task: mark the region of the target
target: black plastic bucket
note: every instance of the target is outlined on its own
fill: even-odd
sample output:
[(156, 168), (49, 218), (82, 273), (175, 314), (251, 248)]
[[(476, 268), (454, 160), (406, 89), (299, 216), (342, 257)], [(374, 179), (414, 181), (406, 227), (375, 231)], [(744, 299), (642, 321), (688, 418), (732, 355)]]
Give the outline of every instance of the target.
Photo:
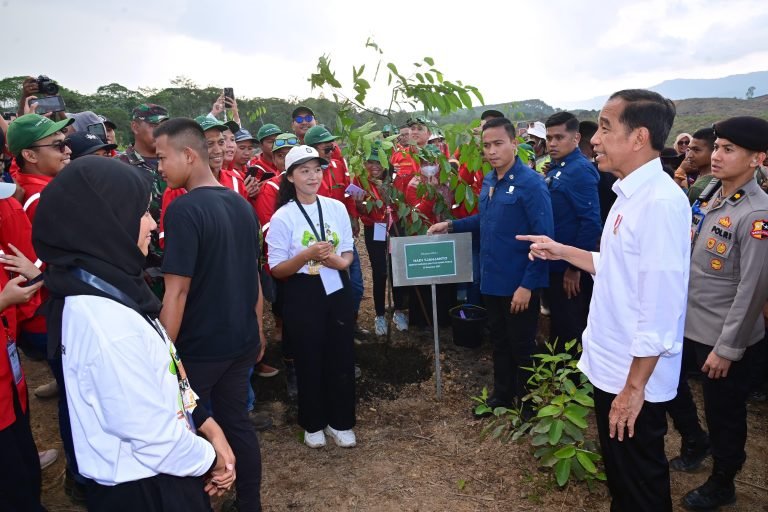
[(454, 307), (449, 311), (450, 315), (454, 343), (459, 346), (471, 348), (476, 348), (481, 345), (487, 320), (487, 311), (483, 308), (478, 306), (467, 304)]

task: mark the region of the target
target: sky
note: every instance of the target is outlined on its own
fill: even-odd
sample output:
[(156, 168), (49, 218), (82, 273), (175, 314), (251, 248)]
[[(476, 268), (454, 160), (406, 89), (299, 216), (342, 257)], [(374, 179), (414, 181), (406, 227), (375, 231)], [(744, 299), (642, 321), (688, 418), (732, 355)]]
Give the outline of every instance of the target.
[[(117, 82), (129, 88), (169, 86), (172, 79), (183, 75), (200, 86), (234, 87), (235, 96), (297, 98), (320, 95), (320, 90), (311, 91), (308, 79), (321, 55), (328, 55), (339, 79), (349, 92), (353, 65), (373, 69), (380, 58), (411, 74), (412, 63), (431, 56), (446, 79), (478, 86), (487, 104), (537, 98), (559, 108), (623, 88), (649, 87), (669, 78), (711, 78), (768, 69), (768, 0), (643, 0), (582, 1), (550, 0), (545, 2), (444, 0), (440, 2), (390, 0), (386, 2), (335, 0), (246, 1), (158, 0), (103, 1), (69, 0), (0, 0), (0, 48), (0, 77), (45, 74), (69, 88), (91, 94), (101, 85)], [(381, 108), (387, 106), (386, 75), (381, 73), (367, 104)], [(380, 57), (364, 44), (371, 37), (385, 52)]]

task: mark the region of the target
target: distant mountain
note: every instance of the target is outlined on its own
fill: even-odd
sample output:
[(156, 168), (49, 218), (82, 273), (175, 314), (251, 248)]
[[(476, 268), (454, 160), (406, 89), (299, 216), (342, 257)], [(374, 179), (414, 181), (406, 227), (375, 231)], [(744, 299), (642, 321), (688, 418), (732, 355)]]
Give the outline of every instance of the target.
[[(750, 87), (754, 87), (753, 93), (755, 97), (768, 94), (768, 70), (750, 73), (733, 75), (714, 79), (679, 79), (667, 80), (649, 88), (671, 99), (676, 100), (691, 98), (745, 98)], [(609, 96), (605, 95), (582, 101), (570, 102), (565, 105), (571, 109), (600, 109)]]

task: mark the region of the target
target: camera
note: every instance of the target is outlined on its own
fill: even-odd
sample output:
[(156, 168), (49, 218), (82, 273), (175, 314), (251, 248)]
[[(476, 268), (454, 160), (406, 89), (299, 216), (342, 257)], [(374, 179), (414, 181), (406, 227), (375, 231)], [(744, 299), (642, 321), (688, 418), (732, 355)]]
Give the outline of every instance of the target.
[(57, 83), (48, 77), (44, 75), (39, 75), (36, 80), (37, 85), (39, 94), (43, 94), (49, 96), (53, 96), (58, 95), (59, 91), (59, 87)]

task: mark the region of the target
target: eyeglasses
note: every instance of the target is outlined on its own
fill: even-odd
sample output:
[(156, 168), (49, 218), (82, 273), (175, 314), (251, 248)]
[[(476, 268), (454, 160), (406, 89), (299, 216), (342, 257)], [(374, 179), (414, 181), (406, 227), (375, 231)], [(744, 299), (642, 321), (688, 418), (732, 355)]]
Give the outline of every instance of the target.
[(65, 149), (69, 147), (69, 141), (65, 140), (59, 140), (61, 141), (56, 141), (50, 144), (36, 145), (30, 146), (30, 149), (35, 148), (48, 147), (52, 147), (56, 149), (61, 153), (65, 153)]
[(278, 148), (290, 145), (290, 146), (294, 146), (298, 144), (298, 138), (291, 138), (287, 139), (279, 139), (275, 140), (273, 146)]
[(334, 147), (333, 146), (329, 146), (322, 149), (323, 154), (328, 155), (329, 155), (334, 151)]
[(304, 116), (296, 116), (293, 120), (297, 123), (301, 123), (306, 122), (308, 123), (313, 121), (315, 116), (311, 115), (306, 115)]

